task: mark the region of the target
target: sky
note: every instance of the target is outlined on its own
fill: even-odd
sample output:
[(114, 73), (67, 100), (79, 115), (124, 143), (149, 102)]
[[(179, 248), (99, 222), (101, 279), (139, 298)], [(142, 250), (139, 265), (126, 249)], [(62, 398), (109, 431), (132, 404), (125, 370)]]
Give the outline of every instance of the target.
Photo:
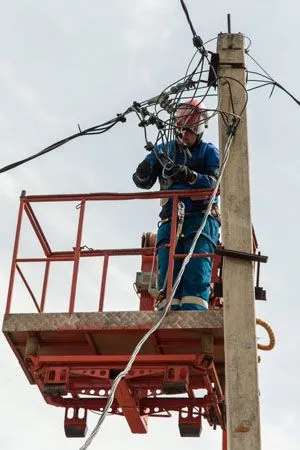
[[(109, 120), (132, 104), (159, 94), (167, 86), (182, 76), (194, 51), (191, 33), (178, 0), (112, 0), (108, 2), (71, 0), (44, 2), (36, 0), (0, 1), (1, 10), (0, 25), (0, 130), (1, 166), (17, 161), (77, 131), (78, 123), (83, 129)], [(298, 318), (300, 313), (298, 298), (299, 250), (296, 229), (300, 218), (297, 206), (300, 181), (299, 128), (299, 106), (283, 92), (276, 89), (270, 99), (270, 87), (250, 92), (248, 107), (248, 122), (252, 215), (261, 253), (269, 256), (269, 262), (261, 268), (261, 284), (267, 291), (268, 302), (256, 302), (257, 316), (269, 323), (274, 331), (277, 342), (273, 352), (260, 352), (259, 379), (261, 410), (262, 449), (266, 450), (299, 449), (297, 426), (300, 399), (297, 371), (300, 367)], [(0, 250), (1, 311), (4, 312), (20, 192), (24, 189), (30, 194), (53, 194), (95, 192), (136, 192), (131, 177), (136, 165), (146, 156), (143, 132), (132, 114), (125, 123), (100, 136), (82, 137), (40, 158), (0, 175), (0, 191), (2, 211)], [(300, 66), (296, 57), (300, 6), (296, 0), (265, 0), (246, 4), (236, 0), (204, 2), (186, 0), (194, 26), (204, 42), (227, 30), (227, 13), (231, 13), (232, 31), (243, 33), (251, 38), (250, 52), (277, 81), (300, 99), (296, 75)], [(2, 407), (1, 448), (29, 450), (78, 449), (83, 441), (65, 439), (63, 427), (64, 410), (46, 405), (35, 386), (30, 386), (6, 340), (0, 337), (0, 395)], [(139, 247), (142, 232), (155, 230), (159, 205), (153, 200), (150, 207), (139, 202), (93, 207), (87, 213), (89, 224), (84, 233), (84, 244), (93, 247)], [(201, 439), (181, 439), (177, 433), (177, 416), (168, 420), (150, 419), (149, 435), (131, 435), (123, 418), (107, 417), (91, 448), (115, 449), (162, 448), (166, 439), (173, 450), (201, 448), (221, 449), (221, 434), (205, 426)], [(106, 310), (137, 310), (138, 300), (132, 286), (140, 259), (132, 257), (130, 261), (114, 260), (109, 273)], [(66, 210), (40, 207), (41, 220), (55, 249), (70, 248), (73, 244), (73, 220), (77, 213), (73, 204)], [(77, 302), (78, 309), (92, 311), (96, 294), (94, 283), (100, 267), (83, 266)], [(66, 295), (66, 282), (70, 274), (68, 267), (61, 267), (50, 287), (49, 311), (57, 311)], [(16, 311), (30, 311), (20, 282), (16, 287)], [(217, 118), (206, 131), (206, 140), (218, 143)], [(35, 253), (34, 243), (28, 227), (21, 251)], [(89, 431), (95, 424), (98, 416), (89, 415)], [(38, 268), (28, 274), (36, 284)], [(260, 343), (266, 339), (264, 332), (258, 328)], [(216, 41), (212, 41), (209, 48), (214, 51)]]

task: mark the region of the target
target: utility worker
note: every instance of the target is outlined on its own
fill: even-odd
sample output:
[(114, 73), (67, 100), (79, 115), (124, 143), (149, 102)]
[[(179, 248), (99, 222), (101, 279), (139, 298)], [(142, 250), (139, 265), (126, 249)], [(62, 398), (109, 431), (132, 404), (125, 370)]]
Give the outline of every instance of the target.
[[(176, 253), (184, 254), (188, 253), (196, 233), (201, 225), (209, 200), (192, 195), (192, 190), (213, 188), (218, 177), (219, 163), (219, 151), (212, 143), (205, 143), (202, 139), (204, 129), (207, 124), (207, 112), (204, 106), (196, 98), (177, 105), (175, 116), (175, 140), (170, 142), (168, 146), (161, 144), (155, 147), (155, 151), (150, 153), (138, 166), (133, 176), (133, 180), (137, 187), (150, 190), (158, 178), (161, 190), (191, 190), (191, 197), (181, 199), (185, 207), (185, 213), (183, 227), (176, 246)], [(212, 265), (211, 258), (191, 258), (186, 267), (171, 304), (171, 310), (207, 310), (209, 301)], [(169, 249), (164, 246), (170, 242), (172, 199), (162, 199), (162, 207), (157, 235), (158, 269), (158, 286), (160, 290), (157, 305), (158, 310), (163, 310), (167, 303), (166, 294), (166, 280), (168, 268)], [(220, 225), (217, 202), (213, 206), (202, 233), (197, 242), (194, 253), (213, 253), (218, 241)], [(174, 259), (174, 280), (176, 279), (182, 263), (182, 259)], [(173, 163), (163, 164), (167, 161), (166, 153)]]

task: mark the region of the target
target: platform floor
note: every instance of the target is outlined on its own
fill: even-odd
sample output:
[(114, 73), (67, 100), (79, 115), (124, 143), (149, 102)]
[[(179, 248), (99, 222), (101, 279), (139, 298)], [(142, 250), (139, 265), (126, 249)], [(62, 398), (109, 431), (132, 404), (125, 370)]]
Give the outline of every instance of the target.
[[(73, 313), (15, 314), (5, 315), (3, 323), (3, 331), (20, 362), (28, 378), (31, 378), (25, 363), (25, 349), (28, 336), (36, 336), (38, 341), (38, 356), (83, 355), (130, 355), (138, 342), (144, 335), (161, 317), (161, 313), (144, 311), (125, 311), (119, 312)], [(212, 345), (216, 369), (220, 376), (224, 371), (224, 349), (223, 310), (211, 310), (206, 312), (191, 311), (169, 312), (160, 327), (148, 340), (141, 349), (139, 355), (182, 355), (193, 354), (198, 355), (204, 352), (202, 335), (213, 336)]]

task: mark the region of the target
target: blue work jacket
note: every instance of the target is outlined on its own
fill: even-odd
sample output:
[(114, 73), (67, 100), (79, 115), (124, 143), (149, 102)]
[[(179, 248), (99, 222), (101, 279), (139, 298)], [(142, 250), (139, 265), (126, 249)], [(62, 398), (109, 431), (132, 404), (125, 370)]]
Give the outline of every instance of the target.
[[(219, 150), (211, 143), (206, 143), (200, 140), (189, 153), (185, 150), (179, 147), (175, 141), (170, 142), (168, 149), (162, 144), (155, 147), (154, 151), (147, 155), (145, 159), (149, 161), (152, 167), (152, 172), (147, 178), (140, 180), (135, 172), (133, 175), (133, 180), (137, 187), (144, 189), (149, 189), (159, 180), (161, 190), (185, 190), (208, 189), (214, 187), (219, 173)], [(192, 170), (197, 173), (197, 178), (194, 184), (184, 183), (179, 183), (172, 180), (168, 170), (162, 167), (168, 162), (167, 153), (174, 164), (185, 165)], [(185, 205), (185, 211), (188, 212), (205, 211), (205, 210), (210, 199), (199, 199), (191, 197), (183, 199)], [(163, 204), (160, 216), (162, 218), (170, 217), (172, 209), (172, 201), (170, 200)]]

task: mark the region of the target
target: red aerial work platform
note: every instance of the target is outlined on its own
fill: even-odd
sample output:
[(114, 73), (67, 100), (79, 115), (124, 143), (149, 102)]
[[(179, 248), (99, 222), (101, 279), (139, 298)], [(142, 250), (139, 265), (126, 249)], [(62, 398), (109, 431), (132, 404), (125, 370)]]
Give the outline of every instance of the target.
[[(168, 284), (168, 293), (171, 293), (175, 240), (175, 228), (178, 200), (189, 195), (189, 191), (159, 192), (120, 194), (89, 194), (67, 195), (29, 196), (21, 194), (6, 310), (2, 329), (31, 384), (36, 384), (47, 403), (65, 408), (65, 433), (67, 437), (83, 437), (87, 430), (87, 410), (103, 411), (114, 379), (126, 366), (136, 345), (161, 317), (161, 313), (154, 311), (153, 299), (148, 291), (153, 279), (152, 269), (156, 270), (155, 235), (151, 233), (144, 233), (141, 248), (109, 249), (92, 249), (82, 245), (82, 237), (86, 206), (91, 202), (173, 197), (173, 205)], [(201, 422), (204, 418), (211, 426), (225, 429), (224, 362), (224, 347), (222, 301), (222, 253), (226, 252), (219, 247), (218, 254), (210, 255), (214, 261), (212, 279), (214, 294), (207, 312), (190, 311), (174, 312), (170, 311), (161, 325), (144, 344), (131, 369), (118, 385), (110, 413), (125, 416), (132, 433), (147, 433), (147, 417), (169, 417), (172, 411), (178, 411), (178, 423), (181, 436), (199, 436), (201, 432)], [(141, 255), (141, 272), (137, 272), (136, 287), (140, 300), (140, 311), (103, 311), (110, 256)], [(34, 210), (37, 203), (52, 203), (56, 202), (75, 202), (79, 204), (75, 245), (72, 250), (54, 251), (51, 247)], [(99, 258), (103, 260), (102, 275), (99, 285), (99, 300), (94, 312), (79, 312), (76, 308), (76, 293), (80, 263), (83, 258)], [(73, 266), (68, 303), (68, 312), (47, 313), (47, 292), (50, 270), (58, 262), (68, 262)], [(43, 252), (42, 257), (20, 257), (18, 252), (21, 236), (22, 216), (26, 214)], [(16, 272), (18, 273), (36, 308), (36, 313), (11, 313)], [(41, 293), (38, 297), (21, 269), (22, 263), (43, 265), (43, 277)], [(211, 190), (198, 190), (197, 195), (208, 196)], [(257, 286), (256, 292), (263, 298), (263, 291)], [(227, 440), (223, 439), (223, 450)], [(260, 259), (257, 254), (258, 270)], [(237, 256), (247, 258), (246, 254)]]

